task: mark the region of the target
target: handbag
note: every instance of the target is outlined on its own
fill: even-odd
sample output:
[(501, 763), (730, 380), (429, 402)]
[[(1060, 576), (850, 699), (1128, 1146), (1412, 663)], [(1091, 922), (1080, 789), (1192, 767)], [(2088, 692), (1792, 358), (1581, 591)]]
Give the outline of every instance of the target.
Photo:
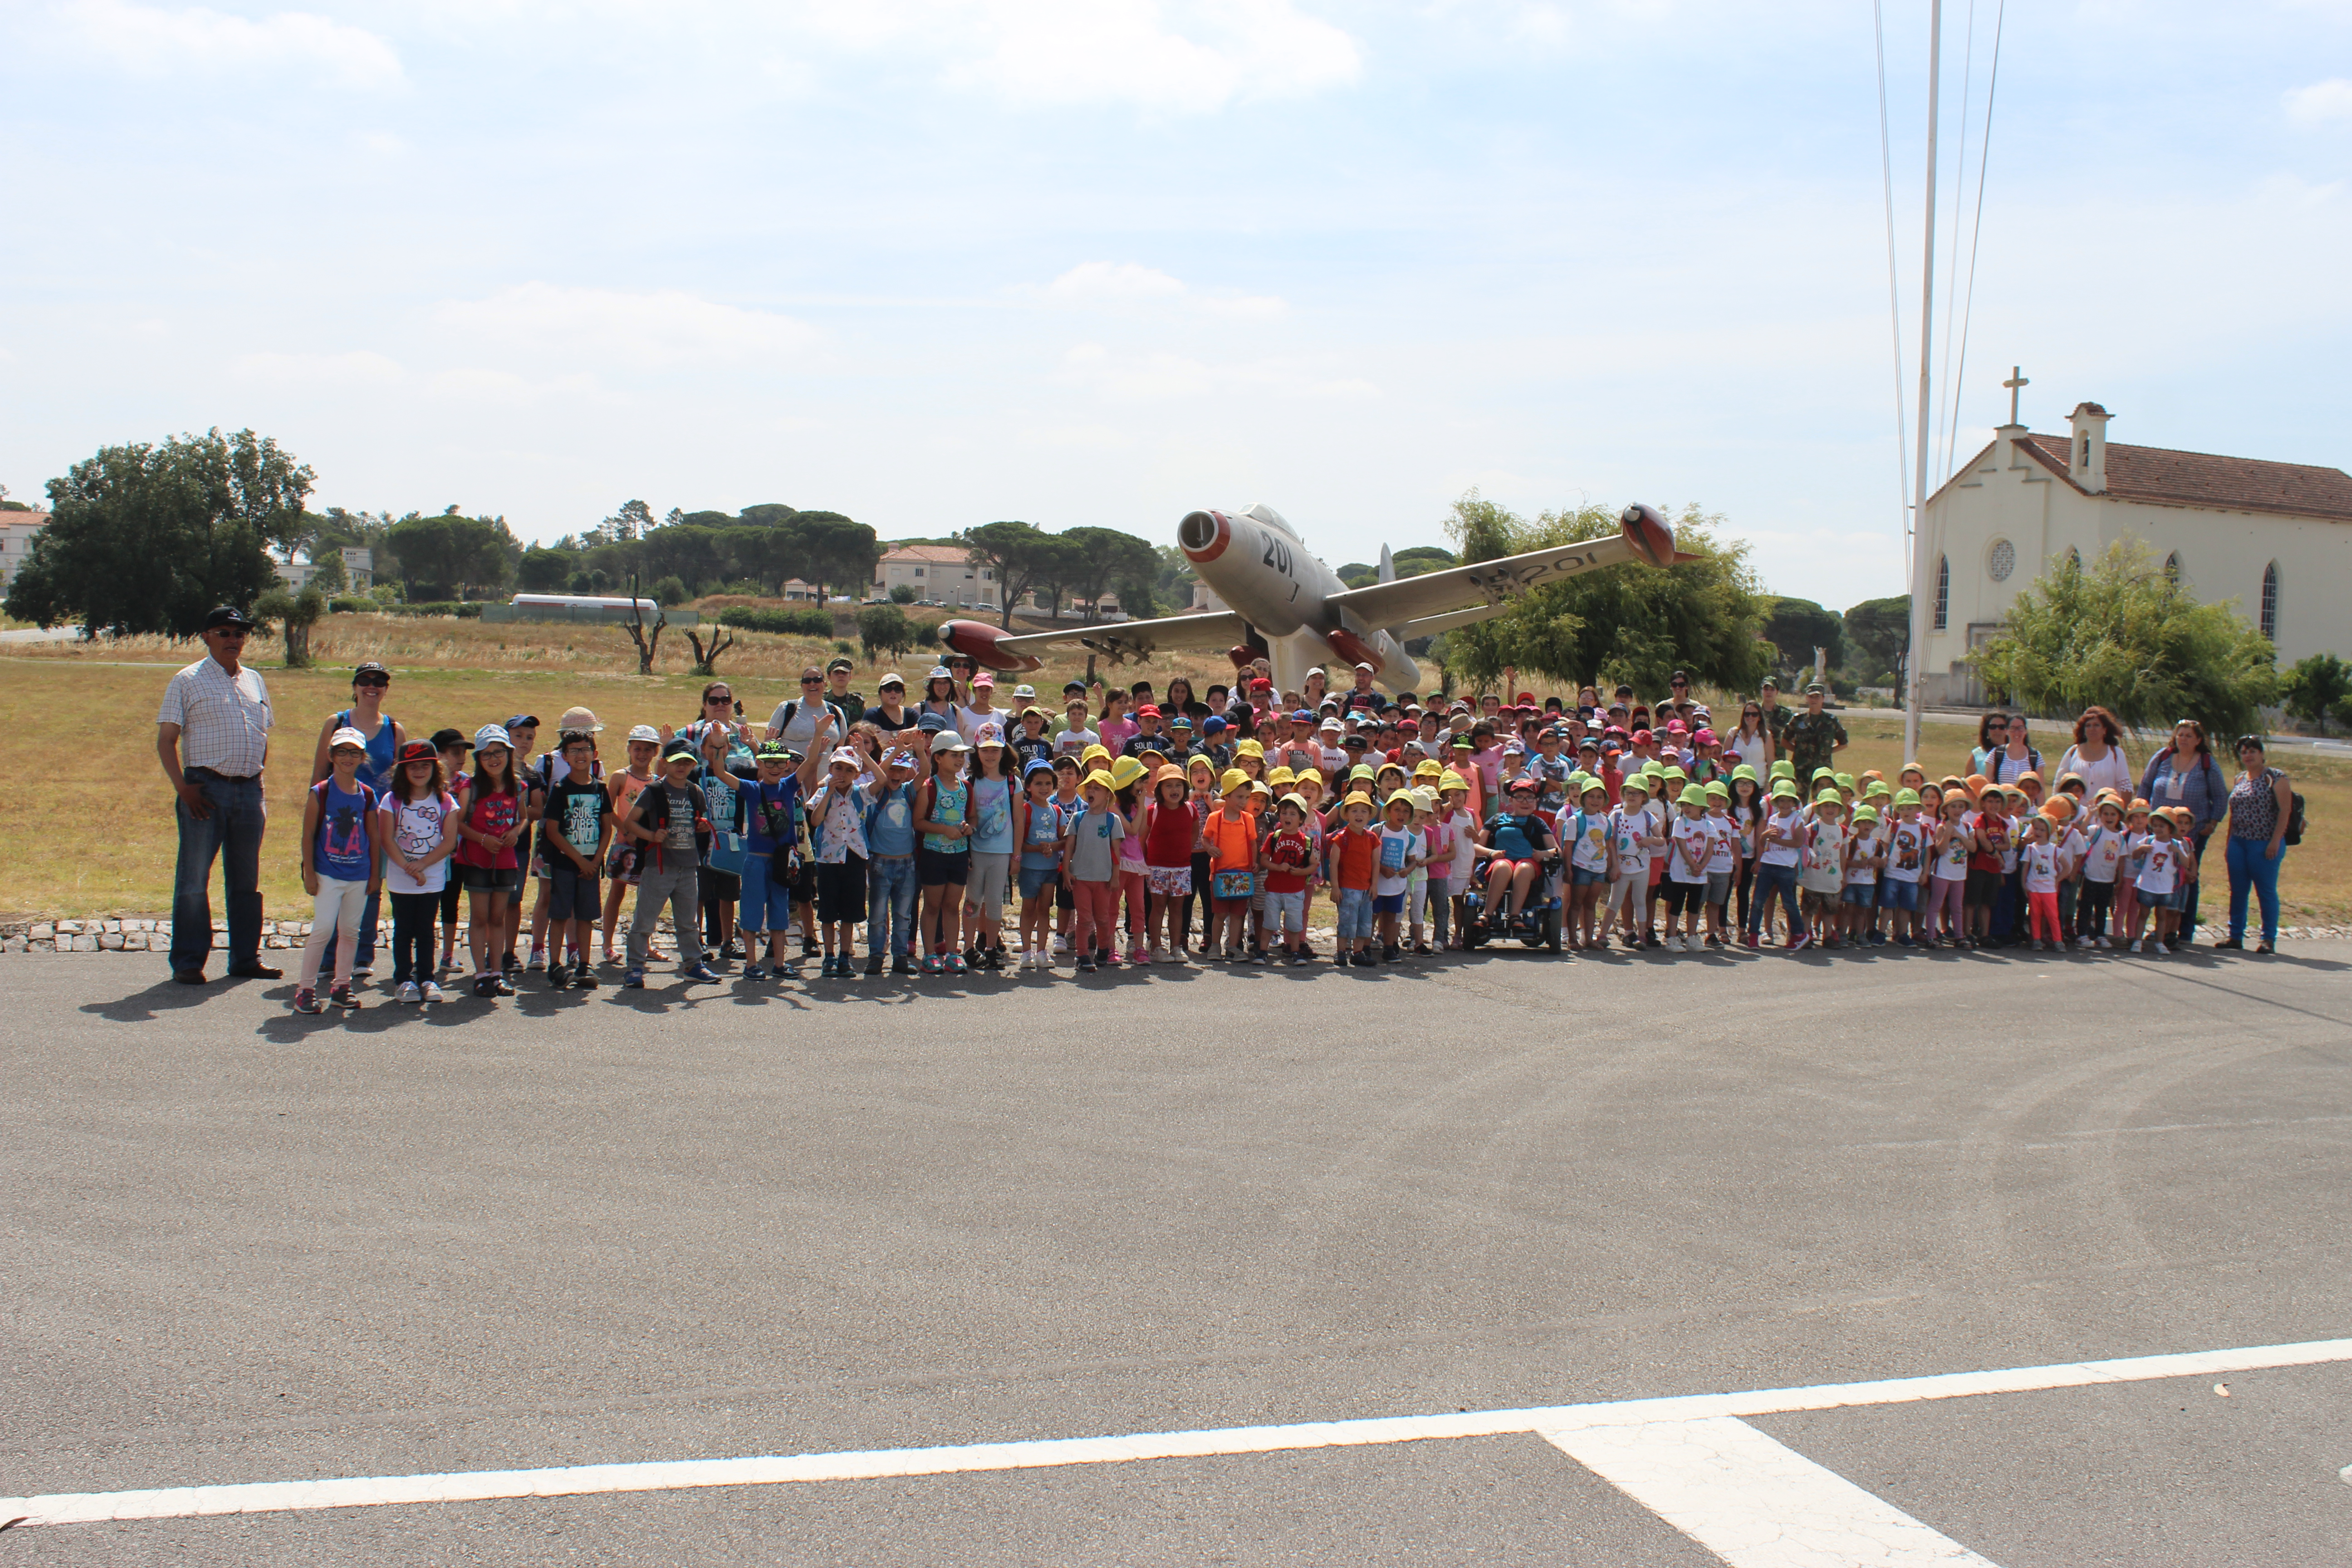
[(1219, 900), (1246, 900), (1254, 895), (1254, 873), (1246, 870), (1226, 870), (1215, 872), (1213, 877), (1213, 898)]
[(746, 838), (745, 835), (715, 828), (710, 837), (709, 868), (714, 871), (740, 877), (743, 872), (746, 851)]

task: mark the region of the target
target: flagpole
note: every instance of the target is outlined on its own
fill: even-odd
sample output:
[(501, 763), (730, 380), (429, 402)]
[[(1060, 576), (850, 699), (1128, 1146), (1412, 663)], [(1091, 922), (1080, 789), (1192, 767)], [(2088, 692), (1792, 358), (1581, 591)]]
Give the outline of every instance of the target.
[(1928, 630), (1933, 587), (1926, 514), (1929, 470), (1932, 319), (1942, 0), (1931, 0), (1924, 226), (1921, 331), (1916, 470), (1912, 499), (1912, 540), (1910, 632), (1905, 668), (1906, 696), (1904, 762), (1916, 761), (1919, 741), (1924, 682), (1923, 658)]

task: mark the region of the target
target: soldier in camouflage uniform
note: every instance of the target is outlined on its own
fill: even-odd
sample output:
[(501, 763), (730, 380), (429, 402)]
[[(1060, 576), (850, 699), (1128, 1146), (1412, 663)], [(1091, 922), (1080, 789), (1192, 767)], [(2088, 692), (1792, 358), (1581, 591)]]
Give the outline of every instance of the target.
[(1840, 719), (1825, 710), (1825, 689), (1820, 683), (1812, 683), (1806, 688), (1806, 710), (1790, 717), (1781, 731), (1781, 745), (1785, 755), (1792, 763), (1800, 787), (1810, 795), (1811, 776), (1817, 768), (1832, 766), (1833, 752), (1849, 744), (1849, 736)]

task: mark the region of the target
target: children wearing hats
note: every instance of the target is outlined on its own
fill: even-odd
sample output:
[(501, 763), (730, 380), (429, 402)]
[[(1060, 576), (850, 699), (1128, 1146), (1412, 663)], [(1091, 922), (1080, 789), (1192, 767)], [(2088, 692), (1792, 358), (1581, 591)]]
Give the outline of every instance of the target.
[(1079, 973), (1095, 973), (1098, 955), (1108, 955), (1116, 943), (1115, 908), (1118, 845), (1126, 834), (1126, 820), (1118, 808), (1109, 772), (1099, 768), (1088, 773), (1081, 787), (1083, 805), (1067, 818), (1060, 848), (1064, 878), (1072, 889), (1075, 905), (1072, 942)]
[[(654, 780), (653, 767), (662, 745), (659, 734), (651, 725), (640, 724), (631, 730), (626, 740), (628, 765), (606, 780), (615, 820), (627, 822), (638, 794)], [(628, 834), (616, 834), (605, 868), (609, 880), (602, 919), (603, 962), (615, 963), (614, 935), (626, 889), (637, 882), (640, 850), (637, 842)]]
[(1664, 948), (1672, 954), (1698, 949), (1698, 924), (1706, 888), (1707, 864), (1714, 851), (1715, 830), (1706, 822), (1705, 792), (1699, 784), (1686, 783), (1675, 799), (1675, 816), (1667, 831), (1665, 882), (1667, 915)]
[(2063, 947), (2057, 893), (2061, 867), (2061, 853), (2053, 835), (2053, 823), (2048, 816), (2037, 813), (2027, 820), (2020, 853), (2021, 882), (2028, 907), (2032, 948), (2037, 952)]
[[(1265, 889), (1267, 927), (1286, 959), (1295, 966), (1310, 963), (1313, 957), (1307, 938), (1306, 908), (1307, 894), (1315, 875), (1316, 846), (1307, 828), (1308, 810), (1305, 798), (1294, 792), (1284, 795), (1274, 809), (1272, 826), (1260, 838), (1257, 852), (1258, 873)], [(1268, 956), (1261, 954), (1259, 962), (1268, 962)]]
[(1844, 940), (1852, 945), (1876, 945), (1880, 938), (1876, 929), (1878, 882), (1886, 860), (1885, 827), (1875, 805), (1864, 804), (1853, 809), (1850, 835), (1845, 852), (1843, 882), (1839, 917)]
[(1247, 773), (1238, 766), (1227, 770), (1218, 782), (1221, 795), (1217, 808), (1202, 824), (1200, 837), (1210, 858), (1211, 899), (1214, 921), (1203, 956), (1236, 963), (1244, 959), (1246, 925), (1255, 892), (1259, 835), (1257, 819), (1249, 809), (1254, 800)]
[[(2141, 911), (2154, 911), (2155, 935), (2147, 951), (2168, 956), (2180, 920), (2187, 888), (2197, 878), (2197, 860), (2178, 836), (2193, 825), (2193, 816), (2187, 807), (2152, 809), (2147, 815), (2147, 837), (2136, 847), (2134, 884)], [(2143, 952), (2143, 940), (2137, 929), (2129, 950), (2136, 953)]]
[(2111, 945), (2106, 931), (2108, 918), (2114, 907), (2126, 843), (2123, 799), (2111, 792), (2103, 795), (2095, 805), (2078, 867), (2083, 884), (2077, 898), (2075, 933), (2077, 948), (2108, 949)]
[(1605, 910), (1601, 923), (1602, 933), (1617, 927), (1625, 947), (1641, 948), (1645, 934), (1636, 921), (1651, 883), (1650, 876), (1654, 855), (1666, 847), (1666, 840), (1650, 809), (1651, 777), (1643, 773), (1630, 773), (1621, 784), (1620, 804), (1611, 812), (1608, 835), (1616, 872), (1608, 883)]
[(1885, 863), (1879, 880), (1879, 905), (1887, 911), (1892, 938), (1898, 946), (1916, 946), (1925, 935), (1920, 915), (1922, 885), (1929, 856), (1933, 828), (1921, 820), (1921, 798), (1915, 788), (1905, 786), (1894, 795), (1895, 819), (1886, 829)]
[[(601, 871), (604, 846), (617, 834), (617, 823), (604, 783), (595, 776), (594, 740), (583, 731), (563, 733), (558, 755), (564, 773), (546, 792), (541, 843), (550, 868), (546, 890), (550, 924), (546, 972), (550, 989), (593, 989), (598, 984), (589, 960), (601, 903)], [(567, 937), (576, 965), (566, 968)]]
[(927, 951), (920, 968), (924, 976), (963, 975), (967, 966), (961, 950), (961, 910), (970, 876), (970, 844), (974, 829), (971, 817), (971, 783), (963, 776), (970, 747), (952, 731), (941, 731), (929, 749), (933, 773), (923, 782), (919, 795), (917, 830), (922, 835), (917, 855), (921, 902), (920, 933)]
[(1424, 862), (1425, 841), (1412, 821), (1413, 802), (1401, 791), (1388, 796), (1382, 805), (1382, 824), (1379, 831), (1378, 859), (1373, 889), (1373, 907), (1383, 962), (1395, 963), (1401, 957), (1400, 927), (1412, 872)]
[(1373, 894), (1380, 836), (1372, 827), (1374, 807), (1370, 794), (1358, 789), (1349, 794), (1339, 807), (1339, 824), (1336, 829), (1326, 829), (1322, 879), (1335, 888), (1338, 940), (1334, 955), (1336, 966), (1373, 966), (1379, 962), (1370, 952), (1374, 928)]
[(1844, 819), (1845, 805), (1832, 783), (1818, 790), (1811, 807), (1808, 838), (1799, 879), (1802, 910), (1809, 931), (1821, 933), (1823, 945), (1833, 949), (1842, 945), (1841, 914), (1845, 848), (1851, 835)]
[(384, 847), (384, 884), (393, 910), (393, 978), (399, 1001), (421, 1004), (443, 1000), (432, 963), (435, 913), (450, 871), (449, 858), (457, 848), (457, 803), (445, 788), (437, 753), (427, 741), (405, 742), (398, 752), (379, 805), (379, 837)]
[(1812, 832), (1802, 810), (1797, 787), (1791, 779), (1783, 775), (1775, 781), (1759, 832), (1755, 889), (1747, 922), (1746, 946), (1757, 950), (1766, 909), (1777, 896), (1786, 910), (1789, 951), (1801, 951), (1811, 943), (1811, 932), (1799, 906), (1798, 881)]

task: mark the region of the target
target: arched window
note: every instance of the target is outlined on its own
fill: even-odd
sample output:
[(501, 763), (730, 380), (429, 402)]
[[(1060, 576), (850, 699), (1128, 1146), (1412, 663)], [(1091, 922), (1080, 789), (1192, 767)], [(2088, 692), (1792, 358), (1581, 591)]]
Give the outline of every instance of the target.
[(1940, 631), (1948, 629), (1950, 574), (1948, 557), (1939, 556), (1938, 560), (1932, 621), (1932, 629)]
[(2265, 567), (2262, 582), (2260, 607), (2260, 628), (2264, 637), (2275, 644), (2277, 640), (2278, 618), (2279, 571), (2274, 560)]
[(2181, 559), (2178, 551), (2168, 553), (2163, 564), (2163, 572), (2168, 582), (2178, 586), (2181, 574)]

